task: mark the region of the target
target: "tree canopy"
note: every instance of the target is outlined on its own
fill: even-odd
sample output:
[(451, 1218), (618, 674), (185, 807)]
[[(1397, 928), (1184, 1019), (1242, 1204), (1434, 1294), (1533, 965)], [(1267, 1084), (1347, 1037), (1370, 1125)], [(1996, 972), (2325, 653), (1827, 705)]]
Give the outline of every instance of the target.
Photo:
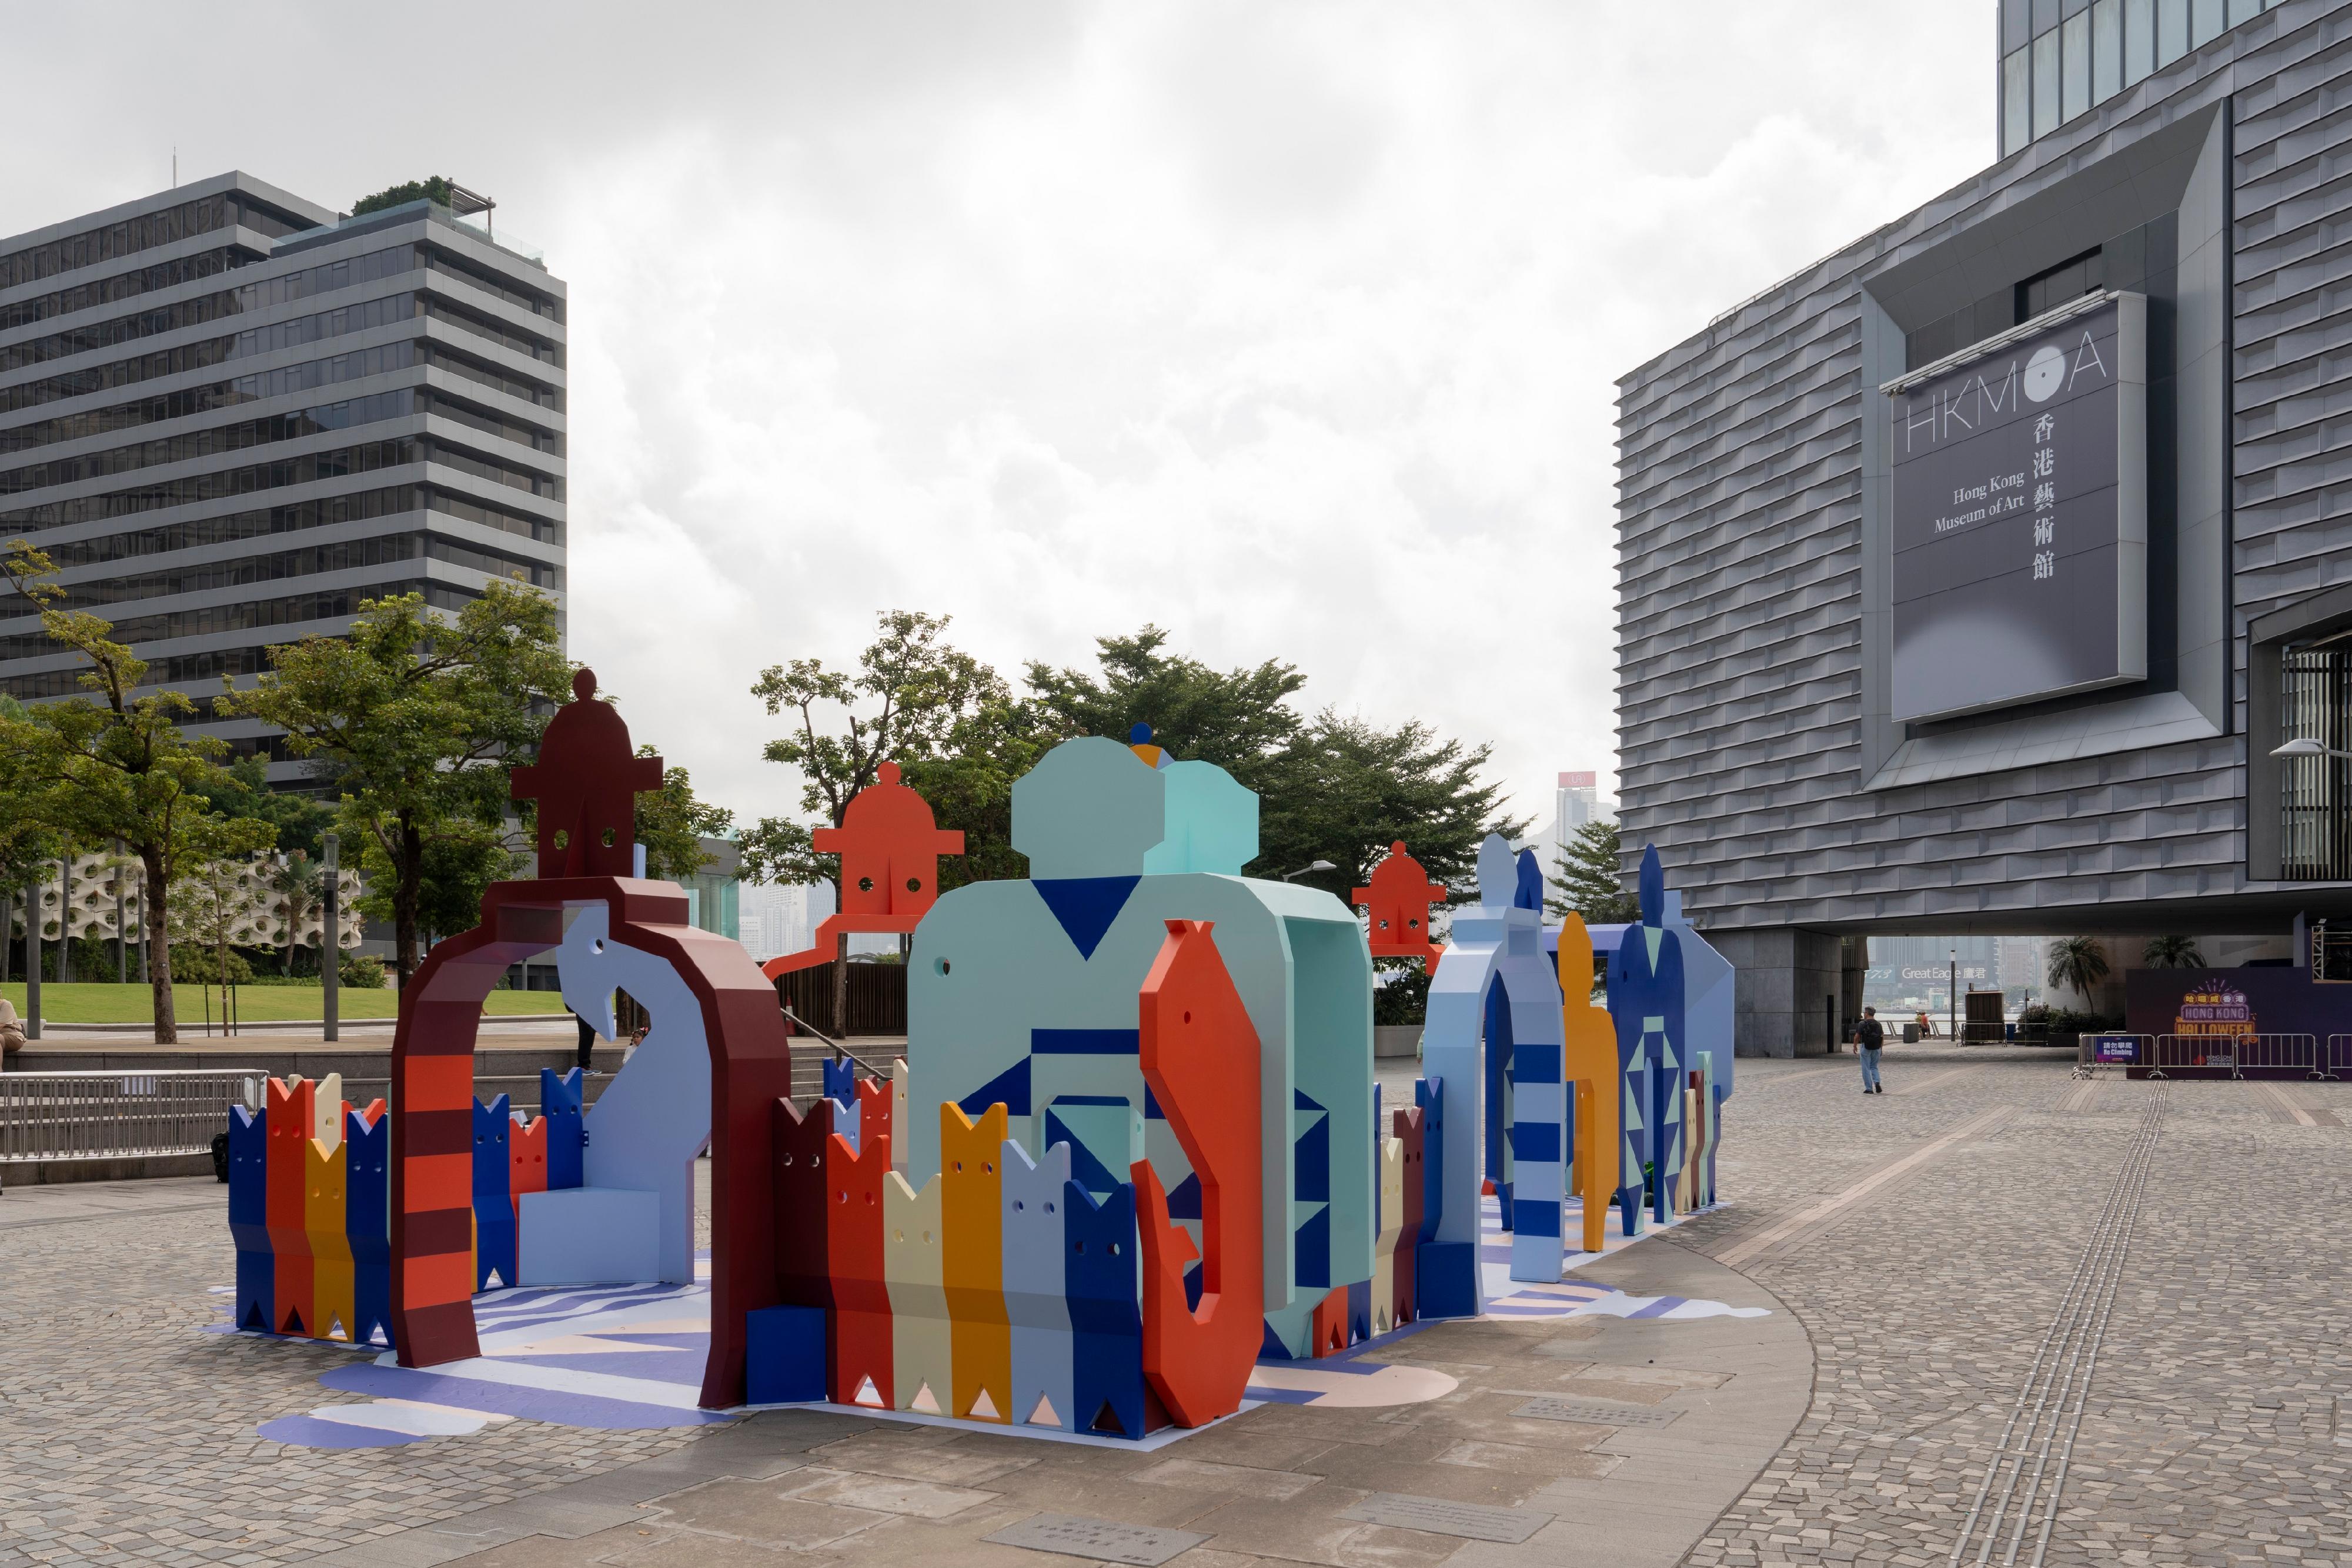
[[(721, 837), (734, 825), (731, 810), (700, 800), (695, 793), (688, 768), (674, 766), (665, 768), (661, 790), (638, 794), (635, 803), (635, 840), (646, 851), (647, 875), (683, 883), (700, 873), (711, 858), (703, 847), (702, 839)], [(640, 757), (656, 756), (655, 747), (647, 745), (638, 747)]]
[(510, 873), (519, 860), (508, 841), (509, 779), (512, 768), (533, 758), (553, 707), (568, 695), (573, 667), (559, 650), (553, 599), (532, 588), (494, 581), (453, 615), (429, 610), (419, 593), (363, 601), (351, 631), (271, 649), (272, 667), (249, 692), (225, 691), (216, 706), (286, 730), (288, 749), (330, 774), (341, 797), (341, 827), (359, 846), (369, 889), (359, 908), (394, 925), (403, 986), (416, 966), (421, 930), (458, 931), (473, 925), (482, 886)]
[(411, 181), (394, 185), (362, 197), (353, 203), (351, 214), (354, 217), (422, 200), (429, 199), (445, 206), (450, 205), (456, 183), (446, 176), (434, 175), (421, 181)]
[(1214, 762), (1261, 797), (1260, 852), (1251, 872), (1275, 877), (1325, 859), (1336, 869), (1298, 877), (1345, 897), (1399, 838), (1437, 879), (1466, 883), (1486, 831), (1523, 831), (1523, 823), (1501, 818), (1501, 789), (1483, 779), (1489, 750), (1443, 738), (1416, 719), (1389, 727), (1328, 708), (1307, 716), (1293, 705), (1307, 678), (1278, 658), (1223, 671), (1174, 651), (1158, 626), (1099, 639), (1093, 670), (1030, 662), (1024, 672), (1029, 695), (1017, 697), (994, 670), (944, 642), (945, 618), (891, 611), (854, 673), (830, 671), (813, 659), (771, 667), (753, 689), (773, 713), (793, 712), (795, 728), (766, 747), (766, 758), (800, 770), (803, 818), (766, 818), (744, 835), (746, 875), (796, 883), (832, 875), (832, 857), (814, 854), (809, 838), (815, 825), (839, 822), (849, 802), (890, 758), (931, 805), (940, 825), (965, 833), (965, 854), (941, 862), (940, 886), (1026, 874), (1026, 861), (1011, 844), (1011, 787), (1055, 743), (1083, 734), (1125, 739), (1139, 722), (1177, 757)]
[(173, 885), (200, 862), (249, 852), (275, 836), (270, 824), (252, 819), (225, 817), (213, 808), (212, 792), (228, 788), (221, 739), (181, 727), (197, 714), (194, 702), (181, 691), (143, 690), (149, 665), (111, 636), (111, 623), (91, 613), (57, 609), (56, 567), (48, 557), (19, 539), (0, 560), (7, 589), (37, 611), (44, 632), (61, 651), (72, 652), (86, 666), (78, 678), (89, 695), (45, 703), (0, 717), (0, 753), (10, 757), (5, 774), (24, 821), (40, 824), (58, 853), (120, 840), (142, 866), (147, 895), (140, 904), (148, 936), (150, 981), (158, 1041), (177, 1042), (172, 988), (170, 908)]
[(1624, 888), (1622, 869), (1622, 841), (1619, 827), (1614, 821), (1593, 821), (1581, 824), (1555, 859), (1555, 879), (1562, 893), (1546, 899), (1547, 910), (1556, 915), (1577, 913), (1588, 925), (1628, 924), (1640, 919), (1638, 896)]

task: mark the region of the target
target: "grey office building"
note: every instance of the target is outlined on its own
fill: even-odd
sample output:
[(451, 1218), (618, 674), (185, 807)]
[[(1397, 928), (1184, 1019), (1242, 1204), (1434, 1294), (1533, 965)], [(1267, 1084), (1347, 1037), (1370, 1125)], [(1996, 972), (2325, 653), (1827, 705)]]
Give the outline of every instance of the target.
[(2326, 0), (2003, 0), (1989, 76), (2008, 155), (1985, 172), (1727, 312), (1620, 382), (1620, 816), (1630, 852), (1654, 841), (1707, 936), (1739, 967), (1739, 1049), (1773, 1055), (1822, 1051), (1859, 1002), (1860, 936), (2265, 933), (2352, 906), (2352, 771), (2337, 758), (2272, 758), (2289, 737), (2352, 750), (2352, 6)]
[[(495, 577), (563, 593), (565, 288), (535, 256), (426, 201), (347, 218), (241, 173), (230, 173), (0, 241), (0, 542), (27, 538), (58, 564), (66, 605), (102, 615), (151, 666), (150, 682), (203, 695), (266, 670), (269, 646), (347, 629), (362, 601), (414, 591), (444, 611), (460, 607)], [(55, 652), (20, 606), (0, 605), (0, 691), (28, 703), (76, 692), (76, 659)], [(269, 755), (273, 779), (299, 778), (272, 735), (246, 721), (205, 721), (239, 753)]]

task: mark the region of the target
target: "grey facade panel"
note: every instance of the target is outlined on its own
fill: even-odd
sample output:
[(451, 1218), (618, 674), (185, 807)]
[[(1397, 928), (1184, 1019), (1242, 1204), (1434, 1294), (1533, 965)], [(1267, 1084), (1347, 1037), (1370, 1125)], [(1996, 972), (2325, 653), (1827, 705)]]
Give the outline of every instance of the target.
[[(2275, 885), (2248, 872), (2247, 620), (2352, 581), (2352, 6), (2296, 0), (2240, 27), (2000, 165), (1743, 304), (1620, 382), (1619, 697), (1622, 824), (1630, 855), (1656, 841), (1695, 917), (1712, 932), (1779, 929), (2036, 931), (2179, 918), (2180, 901), (2235, 896), (2251, 918)], [(2003, 292), (2046, 267), (2174, 208), (2182, 214), (2173, 275), (2184, 363), (2172, 367), (2179, 428), (2215, 433), (2168, 476), (2183, 580), (2177, 584), (2178, 684), (1905, 732), (1882, 708), (1886, 586), (1865, 519), (1885, 507), (1877, 382), (1906, 369), (1904, 333)]]

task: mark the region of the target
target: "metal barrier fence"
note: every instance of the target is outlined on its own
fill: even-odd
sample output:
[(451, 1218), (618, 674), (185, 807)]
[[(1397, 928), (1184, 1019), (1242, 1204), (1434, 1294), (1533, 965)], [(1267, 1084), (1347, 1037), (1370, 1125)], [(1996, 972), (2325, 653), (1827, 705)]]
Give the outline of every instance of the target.
[(0, 1165), (94, 1157), (210, 1153), (215, 1136), (226, 1129), (230, 1106), (259, 1103), (265, 1074), (258, 1069), (166, 1070), (144, 1073), (0, 1072)]
[(2323, 1077), (2319, 1038), (2310, 1034), (2256, 1034), (2238, 1035), (2156, 1035), (2150, 1061), (2151, 1076), (2165, 1077), (2167, 1069), (2227, 1070), (2232, 1078), (2242, 1078), (2248, 1069), (2269, 1071), (2303, 1071), (2307, 1078)]
[(2323, 1053), (2319, 1060), (2319, 1076), (2325, 1079), (2336, 1079), (2352, 1073), (2352, 1034), (2331, 1034), (2326, 1039)]

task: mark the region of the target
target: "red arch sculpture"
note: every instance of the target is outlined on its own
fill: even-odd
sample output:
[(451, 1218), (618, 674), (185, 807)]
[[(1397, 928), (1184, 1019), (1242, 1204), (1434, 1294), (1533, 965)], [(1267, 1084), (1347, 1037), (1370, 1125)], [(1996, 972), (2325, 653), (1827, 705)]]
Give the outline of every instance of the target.
[(435, 946), (402, 996), (392, 1055), (391, 1328), (401, 1365), (422, 1368), (479, 1354), (471, 1296), (473, 1057), (483, 1000), (510, 965), (559, 946), (565, 908), (601, 904), (609, 911), (612, 938), (671, 962), (699, 1005), (712, 1057), (712, 1340), (698, 1403), (714, 1410), (743, 1404), (745, 1314), (777, 1302), (770, 1107), (791, 1091), (790, 1047), (772, 988), (739, 944), (688, 925), (686, 893), (672, 883), (597, 873), (597, 867), (633, 862), (635, 793), (659, 785), (661, 762), (631, 756), (626, 727), (609, 706), (593, 701), (594, 676), (583, 670), (549, 727), (537, 767), (515, 770), (515, 797), (539, 800), (541, 848), (586, 873), (495, 883), (485, 893), (478, 928)]

